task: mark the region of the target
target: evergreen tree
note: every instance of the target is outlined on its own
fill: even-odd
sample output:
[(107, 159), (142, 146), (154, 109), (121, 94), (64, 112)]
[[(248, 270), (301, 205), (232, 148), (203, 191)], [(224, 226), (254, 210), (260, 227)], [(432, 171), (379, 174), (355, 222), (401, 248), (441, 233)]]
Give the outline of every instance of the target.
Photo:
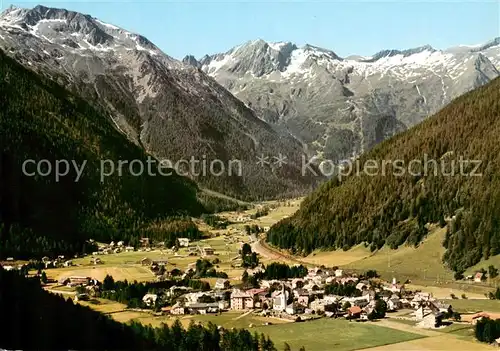
[(40, 279), (40, 280), (42, 284), (47, 284), (48, 280), (47, 276), (44, 270), (41, 274)]

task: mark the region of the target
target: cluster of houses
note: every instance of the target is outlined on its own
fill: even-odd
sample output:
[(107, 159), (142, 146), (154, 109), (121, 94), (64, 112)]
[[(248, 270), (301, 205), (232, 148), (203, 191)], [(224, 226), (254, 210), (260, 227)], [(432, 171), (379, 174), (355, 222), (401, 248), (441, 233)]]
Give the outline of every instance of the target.
[[(154, 248), (163, 249), (165, 248), (165, 242), (155, 242), (153, 247), (151, 239), (144, 237), (139, 240), (140, 246), (136, 249), (135, 247), (125, 244), (124, 241), (120, 241), (116, 242), (112, 241), (108, 244), (103, 244), (98, 246), (98, 251), (92, 253), (92, 255), (104, 255), (116, 253), (127, 252), (139, 251), (144, 252), (151, 252)], [(179, 238), (178, 241), (180, 247), (189, 247), (190, 241), (188, 238)], [(173, 247), (172, 250), (176, 247)]]
[[(282, 318), (304, 316), (316, 314), (324, 314), (329, 317), (345, 316), (349, 318), (365, 318), (375, 307), (375, 298), (377, 293), (386, 303), (389, 310), (394, 311), (403, 307), (404, 299), (399, 298), (404, 291), (404, 287), (395, 282), (385, 285), (381, 288), (372, 289), (369, 281), (360, 281), (356, 276), (347, 276), (342, 269), (330, 270), (321, 270), (316, 268), (310, 270), (306, 277), (287, 280), (262, 280), (259, 289), (251, 289), (244, 291), (234, 289), (231, 295), (231, 309), (239, 310), (262, 309), (264, 314), (276, 315)], [(324, 287), (330, 283), (345, 284), (356, 284), (356, 288), (359, 292), (356, 297), (331, 295), (325, 293)], [(281, 287), (269, 293), (272, 287)], [(335, 309), (330, 306), (337, 306)], [(255, 274), (253, 270), (250, 274)], [(341, 306), (350, 306), (345, 308)]]
[(7, 258), (5, 262), (0, 262), (0, 266), (5, 270), (8, 271), (15, 270), (19, 270), (24, 269), (22, 268), (26, 266), (26, 264), (16, 264), (14, 258), (10, 257), (8, 258)]
[(62, 277), (58, 280), (58, 284), (63, 285), (70, 287), (81, 287), (85, 288), (84, 292), (78, 292), (75, 296), (75, 301), (84, 300), (88, 300), (92, 296), (96, 296), (96, 293), (99, 291), (101, 284), (98, 280), (90, 277), (82, 276), (71, 276), (67, 277)]
[(84, 286), (84, 287), (91, 286), (99, 286), (100, 282), (96, 279), (90, 278), (92, 277), (78, 276), (72, 276), (68, 277), (63, 277), (59, 279), (58, 283), (61, 285), (65, 285), (69, 287)]
[(169, 262), (165, 259), (158, 259), (154, 260), (150, 258), (144, 257), (140, 262), (142, 266), (147, 266), (155, 276), (162, 276), (166, 271), (166, 267), (168, 263)]
[[(217, 279), (213, 290), (200, 292), (185, 286), (173, 286), (160, 292), (143, 295), (143, 303), (149, 307), (166, 305), (165, 301), (177, 301), (171, 306), (166, 306), (161, 309), (163, 313), (175, 315), (218, 313), (229, 310), (244, 311), (255, 310), (266, 316), (273, 316), (297, 321), (321, 316), (332, 317), (343, 317), (353, 320), (367, 320), (369, 315), (376, 307), (377, 299), (384, 300), (388, 312), (404, 308), (413, 310), (412, 318), (420, 327), (433, 328), (439, 325), (444, 317), (452, 313), (451, 305), (438, 302), (430, 293), (408, 291), (394, 279), (390, 283), (377, 279), (366, 280), (353, 274), (347, 274), (343, 269), (326, 269), (312, 268), (304, 278), (272, 280), (260, 280), (258, 288), (244, 289), (232, 287), (230, 279)], [(86, 292), (77, 294), (75, 299), (86, 299), (99, 289), (100, 283), (96, 280), (89, 277), (71, 276), (60, 279), (59, 284), (75, 287), (82, 286), (86, 288)], [(167, 265), (167, 261), (144, 258), (140, 263), (148, 267), (157, 274)], [(338, 287), (349, 285), (351, 293), (347, 297), (328, 293), (331, 289), (326, 288), (330, 284), (334, 284)], [(265, 270), (261, 265), (253, 269), (247, 269), (248, 275), (254, 275)]]
[(66, 259), (64, 255), (59, 255), (58, 257), (54, 259), (50, 259), (50, 258), (46, 256), (42, 258), (42, 262), (47, 270), (49, 268), (53, 268), (68, 267), (73, 266), (73, 261), (70, 259)]
[(98, 251), (92, 253), (92, 255), (104, 255), (123, 252), (131, 252), (136, 250), (133, 246), (126, 246), (124, 242), (119, 240), (116, 244), (113, 240), (108, 244), (101, 245), (98, 247)]
[[(249, 311), (258, 310), (264, 315), (269, 315), (292, 320), (302, 320), (321, 315), (329, 317), (343, 317), (356, 320), (367, 320), (369, 315), (375, 308), (377, 298), (383, 299), (389, 312), (404, 308), (414, 310), (413, 318), (420, 327), (432, 328), (438, 325), (444, 316), (451, 311), (451, 306), (439, 302), (428, 293), (406, 291), (403, 285), (397, 283), (395, 278), (392, 282), (379, 282), (375, 285), (367, 280), (361, 280), (353, 275), (347, 275), (342, 269), (330, 270), (323, 270), (315, 268), (309, 271), (308, 275), (303, 278), (299, 278), (284, 280), (261, 280), (259, 288), (243, 289), (232, 288), (229, 279), (218, 279), (214, 290), (205, 292), (192, 292), (191, 288), (174, 286), (166, 292), (166, 296), (178, 296), (177, 301), (174, 305), (162, 308), (162, 312), (176, 315), (218, 313), (227, 310)], [(338, 296), (325, 293), (324, 287), (334, 282), (338, 284), (354, 284), (359, 293), (353, 294), (358, 296)], [(154, 304), (158, 296), (154, 294), (146, 294), (143, 299), (146, 305)]]
[(209, 246), (200, 247), (199, 245), (194, 246), (190, 246), (190, 239), (188, 238), (178, 238), (177, 241), (179, 247), (182, 247), (187, 248), (189, 255), (196, 255), (200, 254), (202, 256), (210, 256), (215, 254), (215, 249)]

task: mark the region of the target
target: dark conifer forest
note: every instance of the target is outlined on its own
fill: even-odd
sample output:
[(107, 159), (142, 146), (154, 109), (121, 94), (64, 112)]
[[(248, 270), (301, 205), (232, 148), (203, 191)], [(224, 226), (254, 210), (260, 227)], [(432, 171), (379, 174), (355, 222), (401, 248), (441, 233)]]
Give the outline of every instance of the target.
[[(442, 227), (451, 221), (444, 245), (447, 249), (443, 259), (454, 271), (461, 271), (484, 258), (500, 254), (500, 80), (496, 79), (487, 85), (458, 98), (435, 115), (415, 127), (380, 144), (359, 158), (361, 168), (374, 160), (381, 171), (386, 163), (386, 172), (379, 171), (374, 175), (354, 172), (343, 178), (336, 177), (324, 184), (304, 201), (299, 211), (292, 217), (283, 220), (271, 228), (267, 237), (272, 244), (299, 254), (307, 254), (316, 249), (347, 249), (359, 243), (367, 243), (373, 252), (385, 245), (395, 248), (401, 245), (418, 245), (427, 234), (426, 223), (439, 223)], [(396, 160), (401, 160), (409, 171), (401, 172)], [(482, 161), (476, 170), (477, 160)]]
[(66, 299), (43, 290), (37, 278), (25, 278), (16, 271), (5, 271), (0, 266), (0, 314), (3, 320), (0, 332), (0, 348), (30, 350), (164, 350), (172, 351), (181, 350), (226, 351), (272, 351), (276, 350), (272, 341), (263, 335), (252, 334), (248, 331), (243, 329), (224, 330), (213, 324), (203, 326), (192, 323), (186, 330), (178, 320), (172, 326), (162, 325), (159, 329), (137, 323), (125, 324), (117, 322), (106, 316), (87, 307), (74, 303), (70, 298)]
[[(174, 242), (177, 236), (191, 233), (193, 239), (198, 235), (188, 216), (201, 214), (205, 210), (197, 198), (197, 186), (190, 180), (176, 175), (166, 176), (132, 175), (125, 167), (121, 176), (116, 172), (102, 181), (99, 172), (102, 160), (110, 160), (117, 164), (119, 160), (140, 160), (146, 164), (147, 156), (138, 146), (130, 142), (114, 127), (110, 118), (99, 114), (87, 103), (51, 81), (36, 75), (0, 52), (0, 161), (0, 255), (21, 257), (80, 252), (85, 249), (87, 238), (103, 241), (122, 239), (129, 241), (147, 234), (159, 240)], [(68, 174), (56, 180), (53, 173), (47, 176), (36, 174), (32, 177), (24, 175), (22, 168), (24, 161), (29, 159), (36, 161), (48, 160), (53, 168), (57, 160), (67, 160), (81, 164), (87, 162), (79, 181), (75, 182), (78, 173), (71, 167)], [(37, 173), (35, 164), (29, 164), (27, 171), (32, 174)], [(40, 169), (44, 172), (48, 170), (46, 164)]]

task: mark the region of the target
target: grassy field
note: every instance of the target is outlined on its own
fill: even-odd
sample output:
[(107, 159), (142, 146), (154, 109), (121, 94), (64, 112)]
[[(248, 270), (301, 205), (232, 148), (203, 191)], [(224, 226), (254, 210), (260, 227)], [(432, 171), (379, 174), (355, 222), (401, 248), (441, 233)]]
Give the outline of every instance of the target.
[(445, 267), (441, 260), (445, 250), (442, 243), (446, 232), (446, 228), (432, 227), (430, 233), (418, 247), (403, 246), (395, 250), (385, 247), (373, 253), (363, 245), (359, 245), (347, 251), (340, 250), (327, 252), (317, 251), (305, 258), (299, 258), (303, 262), (315, 264), (323, 264), (329, 266), (340, 266), (346, 269), (362, 272), (373, 269), (377, 271), (383, 279), (390, 280), (395, 277), (402, 282), (409, 280), (413, 283), (406, 287), (413, 290), (422, 290), (431, 292), (438, 298), (449, 298), (451, 293), (459, 297), (464, 293), (470, 298), (481, 298), (494, 288), (484, 283), (457, 281), (453, 280), (453, 272)]
[(86, 266), (67, 267), (55, 269), (50, 269), (46, 270), (47, 276), (57, 280), (64, 277), (77, 276), (86, 276), (91, 277), (100, 281), (103, 281), (106, 275), (110, 275), (114, 277), (115, 280), (142, 281), (148, 281), (153, 279), (154, 277), (150, 270), (139, 265), (131, 265), (120, 264), (116, 265), (108, 265)]
[[(270, 208), (269, 214), (255, 219), (251, 219), (244, 223), (235, 223), (232, 227), (239, 229), (243, 229), (245, 225), (251, 225), (255, 224), (262, 227), (271, 226), (280, 220), (294, 214), (299, 208), (303, 198), (300, 198), (287, 201), (270, 201), (262, 202), (261, 205)], [(236, 218), (242, 215), (249, 216), (257, 212), (258, 208), (257, 207), (243, 212), (224, 212), (217, 214), (220, 216), (226, 218), (231, 221), (236, 221)]]
[(248, 328), (253, 324), (252, 331), (254, 327), (262, 326), (267, 323), (272, 324), (286, 324), (291, 323), (284, 320), (268, 317), (264, 317), (256, 315), (252, 313), (248, 314), (242, 314), (237, 312), (231, 311), (222, 313), (221, 315), (198, 315), (192, 316), (192, 320), (199, 321), (205, 323), (211, 322), (217, 325), (227, 328)]
[(301, 261), (312, 264), (316, 265), (337, 266), (343, 266), (348, 265), (354, 262), (358, 262), (370, 256), (370, 251), (361, 244), (347, 251), (340, 250), (332, 251), (316, 251), (304, 258), (301, 258)]
[(90, 301), (79, 301), (78, 303), (82, 305), (90, 307), (95, 310), (102, 313), (107, 314), (111, 314), (123, 311), (126, 307), (126, 305), (121, 303), (109, 300), (97, 298)]
[[(252, 313), (246, 314), (236, 311), (232, 311), (224, 312), (220, 315), (212, 314), (205, 315), (163, 316), (154, 316), (152, 313), (127, 310), (119, 304), (113, 309), (111, 306), (109, 308), (101, 307), (100, 312), (107, 313), (114, 319), (123, 323), (127, 323), (133, 320), (137, 321), (145, 325), (150, 325), (157, 327), (163, 323), (172, 325), (178, 318), (184, 326), (188, 326), (191, 321), (198, 323), (199, 322), (205, 324), (210, 322), (228, 328), (246, 328), (263, 326), (267, 323), (272, 324), (282, 324), (291, 322), (275, 318), (258, 316)], [(83, 303), (87, 305), (99, 311), (99, 306), (94, 306), (90, 303)]]
[(374, 269), (381, 274), (383, 278), (390, 279), (396, 274), (398, 279), (402, 281), (407, 279), (428, 281), (429, 280), (453, 280), (453, 273), (444, 266), (442, 262), (442, 257), (445, 251), (442, 242), (446, 232), (446, 228), (438, 228), (433, 230), (427, 237), (417, 248), (408, 246), (403, 246), (396, 250), (385, 247), (373, 254), (369, 256), (348, 264), (344, 267), (360, 270), (365, 270)]
[[(473, 266), (466, 270), (464, 274), (465, 276), (469, 275), (473, 275), (478, 271), (484, 268), (487, 272), (489, 266), (492, 265), (498, 269), (500, 270), (500, 255), (496, 256), (490, 257), (489, 259), (485, 260), (483, 260), (474, 266)], [(500, 276), (497, 277), (493, 279), (487, 279), (483, 284), (488, 286), (492, 286), (493, 290), (500, 286)]]
[(402, 246), (396, 250), (385, 247), (373, 253), (366, 247), (362, 244), (358, 245), (347, 251), (340, 250), (330, 251), (316, 251), (306, 257), (296, 257), (299, 261), (313, 265), (340, 266), (344, 268), (359, 271), (376, 270), (384, 279), (390, 280), (395, 275), (400, 281), (413, 280), (418, 282), (441, 281), (445, 282), (453, 280), (453, 272), (446, 268), (442, 262), (442, 257), (444, 253), (444, 248), (442, 244), (446, 230), (442, 228), (433, 228), (428, 236), (417, 248), (408, 246)]
[(233, 311), (225, 312), (220, 315), (206, 315), (170, 316), (155, 316), (150, 313), (126, 310), (123, 304), (97, 298), (97, 302), (81, 301), (79, 303), (90, 307), (105, 314), (122, 323), (128, 323), (134, 320), (146, 325), (157, 327), (163, 323), (172, 325), (177, 318), (186, 328), (192, 321), (204, 323), (210, 322), (228, 328), (247, 328), (252, 332), (263, 333), (271, 337), (278, 349), (282, 348), (285, 341), (291, 345), (292, 349), (297, 349), (304, 345), (308, 351), (333, 349), (340, 350), (352, 350), (413, 340), (424, 336), (415, 333), (387, 328), (371, 323), (363, 323), (349, 322), (345, 320), (325, 319), (300, 323), (293, 323), (278, 319)]
[(500, 313), (500, 300), (478, 299), (457, 299), (453, 300), (442, 300), (452, 305), (453, 309), (461, 313), (474, 313), (478, 312), (483, 311), (487, 312)]
[[(154, 276), (147, 267), (141, 266), (140, 261), (144, 258), (149, 258), (153, 260), (168, 260), (167, 269), (171, 270), (175, 268), (183, 270), (187, 269), (188, 265), (195, 263), (201, 256), (190, 256), (186, 248), (182, 248), (176, 253), (172, 253), (168, 250), (163, 250), (124, 252), (116, 254), (101, 255), (102, 264), (96, 265), (91, 264), (91, 256), (80, 258), (73, 260), (75, 266), (46, 270), (48, 277), (57, 280), (63, 277), (76, 276), (88, 276), (102, 281), (107, 274), (112, 275), (115, 280), (142, 281), (149, 281), (154, 280)], [(224, 230), (215, 230), (211, 229), (199, 219), (195, 219), (196, 224), (210, 237), (191, 244), (202, 247), (209, 246), (215, 249), (215, 255), (206, 257), (211, 260), (218, 258), (220, 262), (217, 265), (216, 269), (227, 273), (233, 284), (238, 284), (244, 269), (232, 267), (232, 259), (237, 256), (241, 243), (249, 242), (251, 238), (243, 233), (245, 225), (251, 225), (256, 224), (262, 227), (270, 226), (284, 217), (292, 214), (298, 209), (301, 199), (296, 199), (285, 202), (263, 202), (263, 206), (274, 207), (268, 215), (242, 223), (233, 223)], [(223, 212), (217, 215), (234, 221), (241, 215), (249, 216), (257, 211), (257, 207), (241, 212)], [(223, 233), (230, 233), (233, 240), (231, 243), (224, 240)], [(215, 279), (208, 279), (212, 286), (215, 282)], [(263, 263), (269, 262), (262, 258)]]
[[(431, 331), (434, 331), (444, 333), (457, 333), (462, 330), (465, 329), (469, 329), (473, 328), (468, 324), (454, 323), (452, 324), (438, 329), (434, 329)], [(390, 321), (402, 324), (413, 327), (416, 327), (417, 322), (413, 320), (390, 318)]]
[[(143, 258), (149, 258), (153, 260), (168, 260), (167, 269), (171, 270), (175, 268), (183, 270), (187, 269), (188, 265), (195, 263), (201, 256), (188, 256), (187, 249), (183, 248), (175, 254), (162, 250), (126, 252), (98, 256), (102, 259), (102, 264), (96, 265), (91, 264), (91, 257), (89, 256), (73, 260), (74, 266), (54, 269), (46, 269), (47, 277), (58, 280), (63, 277), (76, 276), (88, 276), (102, 281), (107, 274), (112, 275), (115, 280), (142, 281), (149, 281), (154, 280), (154, 276), (150, 270), (146, 267), (141, 265), (140, 262)], [(226, 272), (236, 283), (241, 277), (244, 269), (231, 267), (231, 259), (238, 255), (238, 251), (241, 246), (237, 243), (227, 244), (222, 236), (218, 236), (212, 238), (201, 240), (193, 245), (205, 246), (209, 246), (215, 249), (216, 255), (207, 257), (211, 260), (218, 258), (220, 262), (215, 269)], [(239, 242), (248, 242), (249, 238), (245, 235), (234, 234)]]
[(439, 350), (440, 351), (489, 351), (497, 349), (489, 345), (473, 341), (469, 341), (457, 336), (444, 333), (440, 333), (440, 335), (436, 337), (428, 337), (401, 343), (371, 348), (368, 350), (373, 351), (420, 351), (424, 350), (435, 351)]
[(372, 323), (366, 323), (350, 322), (345, 320), (327, 319), (321, 319), (316, 321), (297, 323), (293, 323), (282, 325), (276, 325), (253, 328), (252, 331), (256, 331), (268, 335), (274, 342), (278, 349), (281, 349), (286, 341), (290, 345), (292, 349), (297, 350), (303, 345), (307, 351), (338, 350), (353, 350), (390, 344), (417, 339), (423, 337), (419, 335), (378, 326)]

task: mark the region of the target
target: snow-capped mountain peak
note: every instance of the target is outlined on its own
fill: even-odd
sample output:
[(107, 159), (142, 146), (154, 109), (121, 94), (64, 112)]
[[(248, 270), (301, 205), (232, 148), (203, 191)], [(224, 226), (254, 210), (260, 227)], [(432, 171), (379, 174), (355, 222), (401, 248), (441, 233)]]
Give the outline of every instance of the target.
[[(256, 39), (235, 47), (224, 53), (212, 55), (206, 55), (196, 63), (190, 58), (191, 64), (198, 66), (208, 73), (215, 76), (220, 72), (229, 72), (235, 75), (242, 75), (249, 74), (254, 77), (259, 77), (277, 72), (282, 72), (286, 74), (292, 74), (301, 69), (303, 65), (319, 59), (338, 60), (343, 60), (332, 51), (308, 44), (300, 47), (291, 42), (268, 42), (261, 39)], [(184, 59), (187, 62), (189, 56)]]
[(13, 30), (23, 30), (34, 36), (65, 47), (69, 47), (75, 50), (90, 50), (103, 52), (113, 50), (131, 50), (144, 51), (151, 55), (157, 55), (162, 54), (161, 50), (143, 36), (129, 32), (114, 25), (106, 23), (90, 16), (76, 12), (63, 9), (51, 8), (39, 5), (31, 9), (25, 9), (12, 6), (0, 14), (0, 27)]
[(195, 65), (214, 78), (239, 98), (254, 109), (267, 121), (287, 129), (322, 156), (340, 156), (346, 158), (363, 151), (389, 136), (419, 122), (442, 107), (452, 99), (493, 79), (500, 75), (496, 67), (500, 66), (500, 39), (479, 46), (454, 50), (439, 50), (428, 45), (402, 50), (382, 50), (370, 57), (352, 56), (345, 58), (340, 57), (330, 50), (307, 44), (301, 47), (289, 42), (270, 43), (259, 39), (235, 47), (227, 52), (203, 57), (199, 62), (191, 58), (184, 62)]
[[(300, 174), (300, 162), (303, 150), (302, 144), (288, 134), (277, 132), (257, 117), (255, 113), (214, 80), (199, 69), (190, 66), (198, 61), (192, 58), (183, 63), (168, 56), (146, 38), (85, 14), (66, 10), (38, 6), (32, 9), (21, 9), (12, 7), (0, 14), (0, 49), (20, 63), (38, 73), (56, 81), (90, 102), (100, 110), (107, 113), (118, 130), (156, 157), (169, 159), (173, 161), (187, 159), (197, 155), (219, 160), (239, 159), (252, 177), (234, 177), (216, 181), (212, 178), (194, 174), (190, 175), (203, 185), (218, 186), (213, 190), (239, 192), (254, 196), (267, 196), (284, 188), (297, 189), (308, 188), (316, 181), (311, 177), (282, 178), (273, 168), (263, 170), (255, 164), (255, 156), (259, 154), (270, 154), (271, 150), (280, 149), (290, 161), (283, 170), (284, 174)], [(259, 51), (263, 55), (273, 49)], [(284, 45), (279, 51), (287, 50)]]

